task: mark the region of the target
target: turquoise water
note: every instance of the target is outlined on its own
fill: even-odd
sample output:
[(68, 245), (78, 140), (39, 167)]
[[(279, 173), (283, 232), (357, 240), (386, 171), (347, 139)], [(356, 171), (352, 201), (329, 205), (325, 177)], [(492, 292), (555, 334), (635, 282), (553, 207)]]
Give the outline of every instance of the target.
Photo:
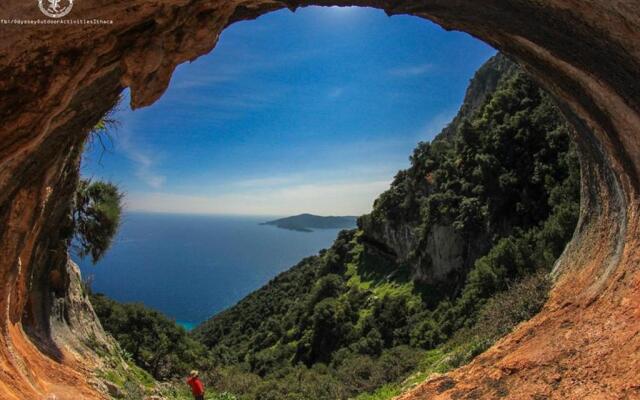
[(234, 304), (252, 291), (262, 286), (279, 273), (291, 267), (303, 258), (331, 245), (339, 230), (320, 230), (309, 233), (291, 231), (258, 224), (270, 218), (260, 217), (233, 217), (132, 213), (127, 213), (114, 244), (105, 257), (95, 266), (88, 260), (79, 261), (84, 278), (91, 276), (93, 292), (103, 293), (116, 300), (124, 302), (139, 302), (158, 310), (179, 322), (188, 329)]
[(180, 321), (178, 319), (177, 323), (183, 327), (188, 331), (190, 331), (196, 327), (199, 324), (194, 322)]

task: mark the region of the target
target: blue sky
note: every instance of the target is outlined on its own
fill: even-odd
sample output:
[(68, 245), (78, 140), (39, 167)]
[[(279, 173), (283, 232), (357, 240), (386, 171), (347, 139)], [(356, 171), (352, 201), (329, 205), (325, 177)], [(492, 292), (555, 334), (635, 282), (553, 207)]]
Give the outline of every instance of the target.
[(262, 215), (285, 215), (306, 212), (321, 214), (361, 214), (369, 211), (376, 196), (387, 188), (396, 171), (408, 165), (408, 157), (418, 141), (431, 139), (456, 113), (473, 72), (496, 51), (464, 33), (448, 32), (425, 20), (404, 16), (387, 17), (382, 11), (357, 8), (312, 8), (278, 11), (251, 21), (237, 23), (224, 31), (215, 50), (191, 63), (179, 65), (164, 96), (152, 106), (132, 112), (128, 107), (128, 93), (115, 117), (121, 123), (112, 133), (113, 145), (103, 154), (100, 146), (90, 146), (83, 162), (84, 176), (111, 180), (124, 188), (128, 210), (163, 212)]

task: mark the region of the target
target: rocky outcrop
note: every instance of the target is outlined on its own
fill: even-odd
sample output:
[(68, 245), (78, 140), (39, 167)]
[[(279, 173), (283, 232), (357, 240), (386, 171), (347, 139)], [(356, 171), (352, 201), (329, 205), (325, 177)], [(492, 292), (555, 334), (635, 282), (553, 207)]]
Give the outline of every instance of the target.
[(444, 281), (449, 277), (451, 273), (460, 270), (469, 266), (471, 257), (468, 257), (468, 244), (463, 238), (452, 226), (442, 225), (431, 226), (426, 236), (426, 241), (422, 242), (419, 228), (410, 223), (392, 224), (387, 221), (374, 223), (369, 216), (359, 218), (359, 224), (364, 234), (364, 239), (375, 246), (383, 249), (386, 253), (390, 253), (398, 264), (411, 265), (411, 278), (420, 282), (431, 284)]
[[(76, 358), (81, 359), (87, 354), (95, 350), (97, 346), (101, 346), (104, 352), (114, 353), (117, 345), (114, 340), (105, 333), (90, 303), (89, 294), (81, 277), (79, 267), (72, 261), (68, 259), (63, 277), (64, 281), (56, 284), (65, 290), (61, 295), (53, 295), (51, 311), (49, 316), (54, 342), (59, 346), (64, 343), (66, 354), (73, 354)], [(59, 279), (53, 277), (49, 280)]]
[(373, 216), (365, 215), (358, 219), (358, 225), (365, 235), (365, 239), (376, 244), (388, 253), (392, 253), (393, 257), (400, 263), (406, 262), (411, 258), (413, 251), (417, 248), (420, 241), (420, 235), (419, 228), (413, 224), (408, 223), (396, 224), (392, 224), (387, 221), (374, 220)]
[(474, 75), (470, 82), (465, 94), (463, 103), (457, 114), (451, 122), (436, 136), (435, 140), (452, 140), (456, 132), (462, 121), (469, 118), (479, 110), (489, 96), (494, 93), (501, 81), (507, 77), (512, 76), (519, 67), (502, 54), (498, 54), (483, 65)]
[[(582, 214), (574, 238), (555, 268), (556, 284), (544, 310), (467, 367), (423, 385), (403, 398), (519, 398), (598, 399), (639, 397), (640, 341), (640, 218), (640, 10), (636, 0), (463, 0), (395, 1), (373, 0), (344, 1), (252, 0), (150, 0), (112, 1), (78, 0), (68, 18), (113, 19), (112, 25), (0, 25), (0, 272), (0, 392), (5, 399), (89, 399), (104, 397), (89, 385), (86, 370), (91, 367), (92, 354), (71, 352), (58, 334), (73, 318), (54, 324), (51, 318), (60, 306), (60, 298), (67, 296), (68, 281), (50, 274), (67, 266), (68, 209), (75, 182), (80, 147), (88, 130), (113, 105), (123, 88), (130, 87), (133, 108), (149, 105), (163, 95), (175, 66), (211, 51), (224, 27), (284, 7), (292, 9), (307, 5), (355, 5), (382, 8), (389, 14), (410, 14), (436, 22), (446, 28), (465, 31), (493, 45), (518, 62), (557, 98), (560, 106), (574, 127), (582, 162)], [(0, 7), (2, 18), (42, 19), (35, 1), (6, 0)]]
[(465, 265), (467, 254), (466, 250), (467, 246), (466, 242), (455, 230), (452, 226), (435, 225), (431, 228), (427, 237), (425, 248), (422, 257), (428, 258), (417, 265), (422, 266), (414, 271), (413, 278), (423, 282), (435, 282), (444, 280), (452, 273)]

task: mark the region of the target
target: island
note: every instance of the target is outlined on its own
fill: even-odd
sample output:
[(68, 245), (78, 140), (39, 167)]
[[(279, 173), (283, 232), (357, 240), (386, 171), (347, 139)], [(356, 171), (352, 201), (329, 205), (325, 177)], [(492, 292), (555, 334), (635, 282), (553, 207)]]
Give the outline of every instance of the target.
[(305, 232), (311, 232), (315, 229), (351, 229), (357, 227), (357, 217), (353, 216), (321, 216), (305, 213), (303, 214), (297, 215), (261, 223), (261, 225), (269, 225), (284, 229)]

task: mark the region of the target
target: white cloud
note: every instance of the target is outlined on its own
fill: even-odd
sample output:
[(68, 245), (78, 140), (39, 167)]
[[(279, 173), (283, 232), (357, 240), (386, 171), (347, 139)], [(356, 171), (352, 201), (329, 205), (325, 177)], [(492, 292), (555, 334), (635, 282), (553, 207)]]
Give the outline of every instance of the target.
[(216, 84), (230, 82), (238, 79), (239, 74), (237, 71), (229, 70), (223, 70), (205, 75), (191, 75), (188, 77), (171, 84), (170, 89), (189, 89), (214, 85)]
[(280, 54), (276, 57), (269, 53), (258, 52), (243, 42), (238, 41), (232, 45), (228, 44), (233, 50), (226, 49), (227, 57), (223, 59), (217, 58), (215, 63), (206, 63), (199, 60), (179, 66), (171, 83), (170, 89), (185, 89), (190, 90), (194, 88), (211, 87), (228, 82), (253, 80), (257, 73), (269, 70), (275, 70), (285, 67), (289, 68), (297, 64), (315, 58), (327, 50), (319, 48), (313, 50), (297, 51)]
[(347, 182), (316, 184), (304, 184), (288, 186), (273, 190), (255, 190), (250, 192), (238, 192), (220, 195), (206, 196), (194, 196), (163, 192), (141, 193), (130, 193), (126, 199), (127, 209), (133, 211), (167, 212), (176, 213), (209, 214), (275, 215), (287, 215), (308, 212), (323, 215), (360, 215), (370, 211), (374, 199), (389, 186), (389, 181), (371, 181), (367, 182)]
[(131, 132), (133, 123), (133, 118), (129, 116), (121, 121), (122, 125), (122, 129), (118, 131), (118, 145), (123, 154), (135, 164), (135, 175), (148, 186), (153, 189), (158, 190), (162, 188), (166, 181), (166, 177), (154, 171), (157, 163), (154, 157), (148, 152), (144, 151), (134, 144), (131, 138)]
[(425, 74), (433, 69), (433, 64), (427, 63), (414, 65), (397, 67), (388, 70), (389, 75), (402, 78), (420, 76)]
[(289, 176), (262, 177), (246, 179), (232, 183), (236, 187), (247, 188), (259, 188), (279, 186), (290, 184), (298, 179), (300, 177), (293, 175)]
[(340, 87), (335, 87), (331, 89), (330, 89), (327, 95), (328, 98), (333, 99), (341, 97), (344, 93), (344, 88)]
[(130, 148), (125, 151), (128, 157), (137, 164), (135, 175), (153, 189), (159, 189), (162, 187), (166, 180), (164, 176), (154, 173), (152, 169), (153, 165), (153, 162), (149, 156), (134, 149)]

